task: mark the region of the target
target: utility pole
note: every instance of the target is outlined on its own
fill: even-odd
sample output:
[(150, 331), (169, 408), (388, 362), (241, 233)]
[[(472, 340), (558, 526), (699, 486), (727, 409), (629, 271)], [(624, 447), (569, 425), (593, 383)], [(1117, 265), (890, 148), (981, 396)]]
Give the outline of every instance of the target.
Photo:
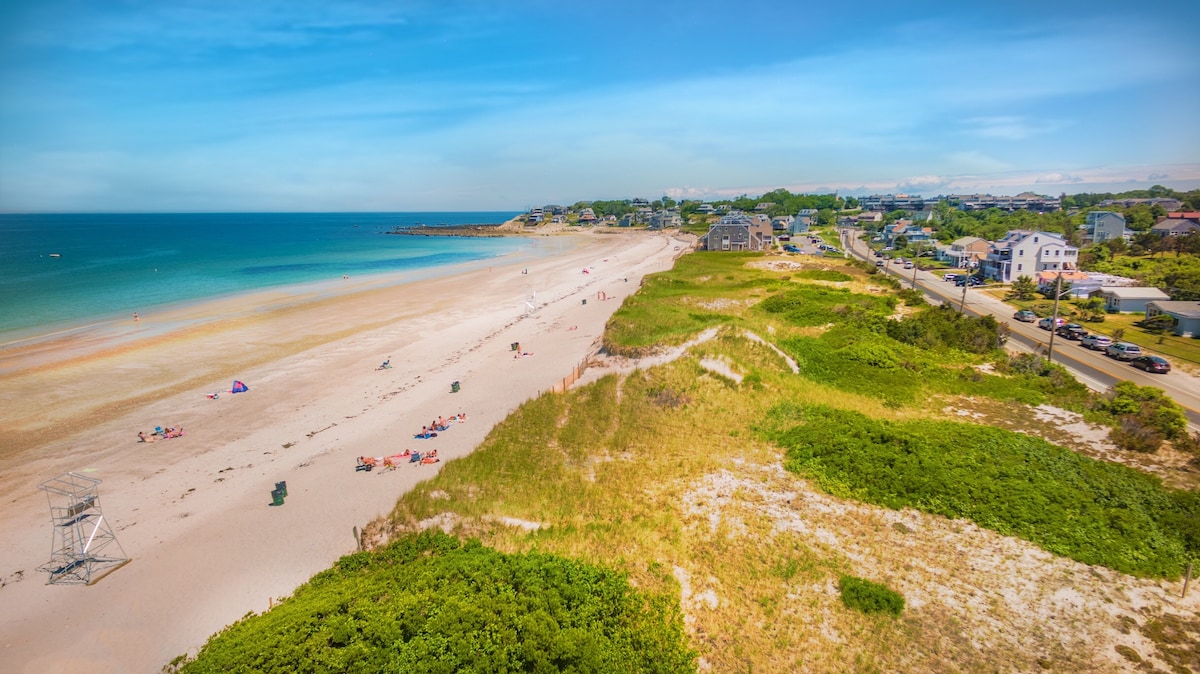
[(1061, 293), (1061, 279), (1062, 273), (1060, 269), (1057, 277), (1055, 287), (1055, 291), (1050, 338), (1048, 346), (1048, 360), (1052, 362), (1055, 335), (1057, 330), (1058, 312), (1059, 301)]
[(919, 258), (921, 254), (921, 245), (923, 242), (919, 241), (918, 244), (916, 257), (913, 262), (913, 269), (912, 286), (915, 291), (917, 288), (917, 272), (919, 269)]
[(964, 312), (969, 280), (973, 275), (973, 273), (965, 275), (963, 282), (963, 287), (962, 296), (960, 302), (959, 313), (961, 316)]

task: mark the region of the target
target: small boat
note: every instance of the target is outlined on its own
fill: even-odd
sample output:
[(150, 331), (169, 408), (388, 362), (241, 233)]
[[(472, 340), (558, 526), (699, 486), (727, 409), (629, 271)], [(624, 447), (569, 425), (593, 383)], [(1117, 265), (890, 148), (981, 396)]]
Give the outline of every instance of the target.
[(48, 257), (57, 258), (61, 257), (61, 254), (57, 253), (50, 253)]

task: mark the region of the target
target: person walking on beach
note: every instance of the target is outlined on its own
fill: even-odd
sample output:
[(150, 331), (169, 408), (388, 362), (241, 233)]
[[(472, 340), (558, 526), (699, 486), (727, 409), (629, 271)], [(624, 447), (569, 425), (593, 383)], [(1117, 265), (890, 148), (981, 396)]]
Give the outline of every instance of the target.
[(134, 312), (133, 315), (133, 319), (135, 322), (139, 322), (140, 320), (137, 312)]

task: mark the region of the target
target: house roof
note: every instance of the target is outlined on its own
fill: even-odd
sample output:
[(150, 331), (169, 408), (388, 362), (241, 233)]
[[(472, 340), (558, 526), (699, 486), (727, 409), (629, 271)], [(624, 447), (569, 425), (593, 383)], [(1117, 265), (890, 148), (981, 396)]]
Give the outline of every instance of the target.
[(1200, 224), (1190, 219), (1186, 219), (1170, 218), (1157, 223), (1150, 229), (1153, 231), (1181, 231), (1200, 230)]
[(1164, 313), (1169, 313), (1175, 316), (1183, 318), (1200, 318), (1200, 302), (1194, 301), (1154, 301), (1149, 303)]
[(1168, 218), (1177, 219), (1183, 219), (1200, 220), (1200, 211), (1182, 211), (1178, 212), (1169, 212), (1167, 215)]
[(1136, 299), (1161, 300), (1168, 300), (1170, 296), (1158, 288), (1150, 287), (1109, 287), (1098, 291), (1103, 295), (1115, 297), (1119, 299)]
[[(1075, 271), (1062, 272), (1062, 278), (1064, 282), (1075, 283), (1089, 280), (1090, 276), (1087, 273)], [(1056, 282), (1059, 275), (1056, 271), (1042, 271), (1037, 273), (1036, 277), (1039, 282), (1039, 286), (1043, 282)]]
[(966, 248), (967, 246), (981, 242), (987, 243), (986, 240), (979, 237), (969, 237), (963, 237), (952, 242), (951, 246), (958, 246), (956, 247)]

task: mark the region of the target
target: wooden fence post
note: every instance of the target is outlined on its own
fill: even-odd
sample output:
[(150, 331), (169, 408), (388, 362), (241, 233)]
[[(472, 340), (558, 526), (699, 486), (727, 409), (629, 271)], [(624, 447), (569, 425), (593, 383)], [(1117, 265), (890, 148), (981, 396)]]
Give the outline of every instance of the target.
[(1182, 592), (1181, 597), (1186, 598), (1192, 575), (1193, 569), (1193, 563), (1189, 563), (1186, 570), (1185, 578)]

